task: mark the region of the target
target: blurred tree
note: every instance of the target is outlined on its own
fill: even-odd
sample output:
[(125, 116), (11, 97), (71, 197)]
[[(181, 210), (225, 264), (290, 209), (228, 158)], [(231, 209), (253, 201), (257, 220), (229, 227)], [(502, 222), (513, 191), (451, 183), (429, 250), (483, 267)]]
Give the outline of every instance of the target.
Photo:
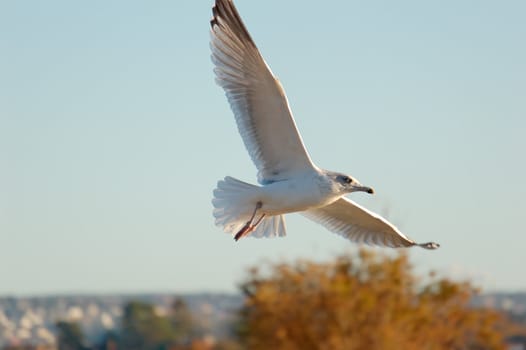
[(241, 350), (245, 349), (240, 343), (233, 339), (223, 339), (219, 341), (214, 345), (213, 350)]
[(175, 339), (175, 333), (170, 321), (167, 317), (157, 314), (153, 306), (146, 303), (136, 301), (132, 301), (125, 305), (123, 314), (122, 325), (122, 330), (119, 349), (134, 350), (155, 350), (168, 349), (170, 345)]
[(114, 330), (107, 330), (103, 335), (97, 347), (94, 347), (95, 350), (117, 350), (120, 348), (118, 347), (119, 341), (119, 334)]
[(88, 349), (85, 344), (84, 335), (80, 326), (77, 322), (73, 322), (60, 321), (56, 323), (57, 334), (58, 350), (83, 350)]
[(248, 280), (241, 286), (246, 299), (241, 312), (239, 335), (245, 346), (251, 349), (370, 349), (425, 349), (429, 350), (442, 349), (504, 349), (504, 340), (498, 329), (501, 319), (498, 313), (485, 309), (474, 309), (469, 306), (470, 297), (477, 291), (468, 283), (456, 283), (430, 274), (429, 281), (421, 288), (406, 255), (402, 254), (395, 257), (379, 256), (362, 249), (357, 257), (341, 256), (331, 263), (324, 264), (302, 261), (293, 265), (279, 264), (271, 266), (271, 275), (265, 275), (255, 268), (251, 270)]
[(196, 331), (196, 326), (191, 312), (184, 300), (180, 298), (175, 298), (171, 306), (170, 315), (170, 319), (174, 330), (175, 336), (177, 343), (182, 344), (189, 343), (194, 336)]

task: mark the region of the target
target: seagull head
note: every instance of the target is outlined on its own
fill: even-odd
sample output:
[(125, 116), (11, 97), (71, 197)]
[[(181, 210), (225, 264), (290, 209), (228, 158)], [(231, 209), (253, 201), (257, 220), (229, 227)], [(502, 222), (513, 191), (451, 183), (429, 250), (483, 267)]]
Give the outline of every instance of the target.
[(370, 194), (374, 194), (374, 190), (370, 187), (364, 186), (358, 181), (354, 178), (348, 175), (344, 174), (336, 173), (333, 178), (334, 183), (339, 192), (346, 193), (356, 192), (359, 191), (366, 192)]

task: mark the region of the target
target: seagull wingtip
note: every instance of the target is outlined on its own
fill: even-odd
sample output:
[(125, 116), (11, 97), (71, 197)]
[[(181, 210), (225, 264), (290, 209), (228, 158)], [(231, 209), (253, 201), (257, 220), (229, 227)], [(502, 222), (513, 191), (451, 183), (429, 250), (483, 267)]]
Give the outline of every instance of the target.
[(435, 242), (428, 242), (426, 243), (416, 244), (419, 246), (426, 249), (433, 250), (438, 249), (440, 246), (441, 245)]

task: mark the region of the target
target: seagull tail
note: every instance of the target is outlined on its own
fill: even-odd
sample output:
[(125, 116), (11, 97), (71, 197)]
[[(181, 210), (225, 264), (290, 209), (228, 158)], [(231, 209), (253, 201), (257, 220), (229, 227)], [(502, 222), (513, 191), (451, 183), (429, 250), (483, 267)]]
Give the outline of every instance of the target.
[[(214, 208), (213, 213), (216, 225), (222, 227), (226, 233), (236, 234), (249, 220), (259, 199), (260, 191), (260, 187), (227, 176), (222, 180), (218, 181), (217, 188), (213, 191), (214, 197), (212, 201)], [(257, 238), (264, 237), (268, 237), (285, 236), (286, 232), (285, 223), (283, 215), (277, 216), (265, 216), (250, 235)]]

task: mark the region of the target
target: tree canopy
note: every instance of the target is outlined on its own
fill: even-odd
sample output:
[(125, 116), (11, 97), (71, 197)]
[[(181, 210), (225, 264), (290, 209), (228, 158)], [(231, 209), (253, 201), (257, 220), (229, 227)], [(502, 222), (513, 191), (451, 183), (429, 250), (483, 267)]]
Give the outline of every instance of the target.
[(245, 297), (244, 305), (240, 313), (239, 334), (247, 348), (254, 349), (403, 349), (449, 349), (504, 349), (504, 341), (498, 328), (501, 323), (500, 315), (493, 310), (470, 307), (469, 300), (477, 290), (468, 282), (456, 282), (430, 274), (425, 280), (416, 277), (406, 255), (402, 254), (392, 257), (374, 254), (367, 250), (361, 250), (357, 256), (340, 255), (333, 262), (323, 263), (300, 261), (294, 264), (273, 264), (269, 275), (256, 268), (251, 270), (248, 279), (241, 287)]

